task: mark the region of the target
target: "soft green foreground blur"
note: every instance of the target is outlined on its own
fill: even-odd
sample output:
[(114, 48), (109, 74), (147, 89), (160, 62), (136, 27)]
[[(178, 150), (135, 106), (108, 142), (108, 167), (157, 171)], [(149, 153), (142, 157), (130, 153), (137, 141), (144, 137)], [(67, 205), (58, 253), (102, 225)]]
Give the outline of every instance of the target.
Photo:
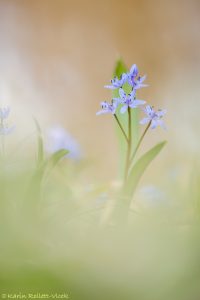
[[(0, 186), (0, 294), (30, 293), (61, 294), (68, 293), (71, 299), (111, 299), (163, 300), (167, 299), (176, 300), (198, 300), (200, 296), (200, 242), (199, 195), (200, 169), (196, 167), (190, 175), (191, 181), (190, 186), (183, 188), (179, 181), (162, 189), (162, 194), (150, 189), (146, 191), (146, 201), (144, 191), (136, 194), (133, 200), (129, 216), (128, 224), (118, 225), (113, 215), (113, 210), (116, 205), (116, 198), (119, 188), (116, 183), (102, 182), (92, 186), (83, 182), (82, 173), (87, 166), (82, 162), (74, 163), (66, 158), (62, 160), (53, 168), (47, 168), (41, 178), (38, 168), (36, 157), (28, 158), (17, 157), (13, 158), (7, 156), (1, 159)], [(140, 202), (146, 205), (135, 205)]]

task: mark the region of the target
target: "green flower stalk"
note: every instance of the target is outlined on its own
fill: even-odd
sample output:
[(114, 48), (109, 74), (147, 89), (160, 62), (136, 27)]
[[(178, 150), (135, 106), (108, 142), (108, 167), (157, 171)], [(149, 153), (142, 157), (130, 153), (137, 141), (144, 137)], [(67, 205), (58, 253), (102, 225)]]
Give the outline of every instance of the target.
[[(109, 89), (118, 91), (118, 97), (113, 97), (111, 103), (105, 101), (100, 103), (102, 108), (96, 115), (109, 114), (113, 115), (116, 121), (118, 126), (122, 133), (126, 146), (126, 156), (124, 170), (124, 177), (123, 190), (126, 195), (127, 186), (131, 184), (130, 177), (133, 177), (133, 172), (134, 166), (132, 166), (137, 153), (149, 129), (154, 129), (159, 126), (163, 127), (165, 130), (165, 125), (162, 119), (166, 112), (165, 110), (161, 110), (155, 111), (153, 106), (147, 105), (144, 108), (146, 101), (137, 99), (136, 94), (138, 89), (148, 86), (144, 82), (146, 75), (142, 77), (138, 75), (138, 69), (135, 64), (131, 67), (130, 71), (122, 73), (119, 77), (115, 76), (111, 81), (111, 85), (104, 86)], [(133, 126), (135, 121), (133, 118), (132, 110), (138, 109), (144, 112), (146, 116), (142, 120), (138, 121), (137, 127), (140, 123), (142, 125), (147, 124), (146, 128), (138, 140), (138, 141), (135, 140), (136, 138), (133, 133)], [(123, 122), (120, 121), (120, 114), (127, 114), (127, 126), (124, 126)], [(131, 92), (127, 93), (127, 90)]]

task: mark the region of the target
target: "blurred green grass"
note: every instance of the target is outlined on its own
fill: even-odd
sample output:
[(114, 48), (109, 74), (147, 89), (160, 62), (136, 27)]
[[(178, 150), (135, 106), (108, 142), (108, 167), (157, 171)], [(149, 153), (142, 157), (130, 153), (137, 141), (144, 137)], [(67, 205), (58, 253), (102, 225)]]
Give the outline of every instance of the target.
[[(37, 164), (32, 162), (24, 164), (23, 159), (19, 158), (19, 167), (12, 168), (12, 162), (1, 161), (0, 183), (0, 293), (68, 293), (72, 299), (153, 299), (170, 299), (179, 300), (200, 299), (200, 243), (199, 202), (200, 190), (199, 183), (200, 176), (199, 167), (193, 170), (188, 190), (183, 193), (177, 182), (177, 186), (166, 188), (165, 192), (168, 198), (166, 202), (154, 207), (134, 208), (129, 212), (129, 224), (119, 227), (114, 225), (111, 212), (115, 204), (115, 198), (119, 190), (109, 184), (108, 196), (106, 201), (101, 202), (101, 194), (107, 190), (106, 185), (83, 186), (80, 179), (81, 167), (69, 163), (67, 159), (61, 160), (44, 181), (38, 187)], [(136, 193), (135, 203), (139, 200)]]

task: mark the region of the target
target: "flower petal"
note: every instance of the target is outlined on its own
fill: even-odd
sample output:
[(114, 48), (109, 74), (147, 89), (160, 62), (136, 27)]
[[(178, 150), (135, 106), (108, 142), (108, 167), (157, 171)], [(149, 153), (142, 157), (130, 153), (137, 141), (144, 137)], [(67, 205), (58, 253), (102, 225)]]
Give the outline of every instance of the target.
[(157, 120), (157, 125), (161, 127), (166, 130), (166, 127), (164, 122), (162, 121), (164, 120)]
[(141, 105), (143, 105), (147, 102), (143, 100), (139, 100), (135, 99), (136, 100), (133, 100), (131, 104), (129, 106), (132, 108), (136, 108)]
[(150, 120), (149, 118), (143, 118), (142, 121), (141, 119), (139, 123), (142, 125), (146, 124), (151, 121)]
[(96, 115), (100, 115), (108, 113), (108, 111), (106, 110), (101, 110), (97, 112)]
[(158, 125), (158, 120), (153, 119), (151, 123), (151, 127), (150, 125), (151, 129), (155, 129)]
[(144, 87), (148, 87), (150, 85), (137, 83), (136, 84), (134, 88), (136, 90), (137, 90)]
[(116, 102), (117, 104), (122, 103), (122, 99), (120, 98), (113, 98), (112, 100)]
[(135, 106), (144, 105), (146, 102), (147, 101), (136, 99), (133, 101)]
[(121, 99), (125, 99), (126, 98), (126, 94), (122, 88), (119, 89), (119, 94)]
[(123, 86), (127, 80), (128, 76), (126, 73), (124, 73), (121, 75), (121, 79), (120, 80), (121, 86)]
[(134, 76), (137, 76), (138, 74), (138, 68), (136, 64), (132, 65), (132, 66), (130, 70), (130, 74)]
[(151, 115), (153, 111), (153, 108), (149, 105), (147, 105), (145, 109), (145, 113), (148, 115)]
[(147, 75), (146, 77), (146, 75), (143, 76), (138, 78), (138, 82), (141, 83), (145, 80), (146, 80)]
[(113, 90), (117, 88), (117, 87), (110, 85), (105, 85), (104, 88), (111, 89)]
[(126, 105), (125, 105), (120, 109), (120, 113), (124, 114), (127, 110), (128, 106)]
[(137, 90), (133, 89), (130, 94), (130, 98), (133, 99), (135, 97), (136, 91)]
[(158, 117), (163, 117), (167, 112), (167, 110), (158, 110), (157, 113)]

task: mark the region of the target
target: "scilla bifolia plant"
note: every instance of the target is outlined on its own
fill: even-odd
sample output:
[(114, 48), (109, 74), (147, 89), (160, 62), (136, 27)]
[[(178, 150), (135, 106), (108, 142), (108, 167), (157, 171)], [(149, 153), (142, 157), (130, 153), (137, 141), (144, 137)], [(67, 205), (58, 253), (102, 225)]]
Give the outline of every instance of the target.
[[(162, 119), (166, 112), (165, 110), (156, 110), (144, 100), (137, 99), (137, 91), (142, 88), (147, 86), (144, 82), (147, 76), (139, 76), (138, 67), (134, 64), (128, 72), (123, 62), (119, 60), (116, 65), (114, 76), (110, 84), (104, 87), (113, 90), (113, 95), (111, 103), (105, 101), (101, 103), (102, 109), (96, 115), (109, 114), (113, 115), (118, 127), (118, 133), (121, 150), (121, 159), (123, 174), (123, 180), (122, 197), (127, 213), (130, 206), (132, 197), (136, 187), (143, 173), (149, 164), (162, 149), (166, 142), (164, 141), (156, 145), (135, 162), (136, 155), (145, 136), (149, 129), (155, 129), (158, 125), (165, 129), (165, 125)], [(139, 136), (139, 125), (146, 125), (146, 127), (141, 135)], [(139, 121), (139, 112), (141, 111), (146, 115)]]

